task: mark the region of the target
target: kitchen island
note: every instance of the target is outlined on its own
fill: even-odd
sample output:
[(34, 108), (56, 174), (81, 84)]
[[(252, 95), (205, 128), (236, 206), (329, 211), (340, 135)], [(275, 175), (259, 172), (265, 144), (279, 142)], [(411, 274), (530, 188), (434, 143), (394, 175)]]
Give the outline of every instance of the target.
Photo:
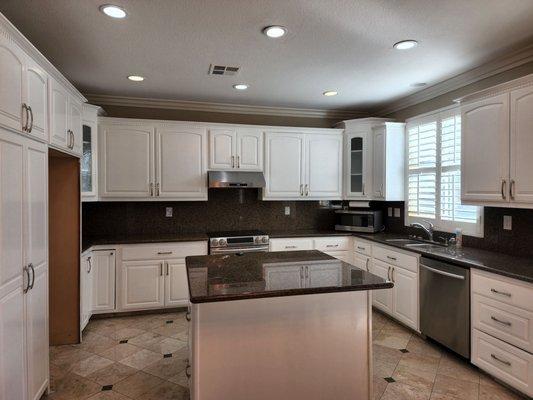
[(190, 388), (192, 400), (329, 399), (372, 399), (371, 346), (371, 290), (386, 290), (392, 288), (393, 283), (318, 251), (314, 251), (254, 252), (239, 254), (186, 257), (186, 262), (189, 284), (191, 308), (189, 372), (191, 376)]

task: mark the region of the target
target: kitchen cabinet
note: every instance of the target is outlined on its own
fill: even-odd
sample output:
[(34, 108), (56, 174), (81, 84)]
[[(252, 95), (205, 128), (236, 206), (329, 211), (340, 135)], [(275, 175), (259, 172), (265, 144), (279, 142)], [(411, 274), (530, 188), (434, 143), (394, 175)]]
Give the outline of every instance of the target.
[(28, 57), (27, 60), (25, 74), (25, 86), (24, 93), (30, 119), (27, 130), (27, 134), (43, 142), (48, 142), (48, 76), (44, 70), (36, 63)]
[(116, 275), (115, 250), (96, 250), (92, 252), (92, 284), (92, 313), (100, 313), (113, 312), (115, 309), (115, 289)]
[(357, 253), (354, 253), (353, 258), (353, 265), (356, 266), (361, 269), (371, 272), (370, 270), (370, 266), (371, 258), (365, 255)]
[(0, 339), (0, 392), (5, 398), (22, 399), (39, 399), (44, 392), (49, 383), (48, 360), (48, 199), (47, 193), (48, 173), (48, 157), (46, 145), (7, 130), (0, 128), (0, 214), (2, 218), (0, 225), (0, 237), (10, 239), (0, 242), (0, 252), (3, 256), (0, 266)]
[(177, 307), (186, 305), (188, 303), (189, 295), (188, 281), (185, 260), (180, 258), (179, 260), (174, 260), (166, 261), (165, 293), (165, 306), (175, 306)]
[(214, 128), (209, 130), (209, 168), (216, 170), (227, 170), (232, 169), (261, 171), (263, 168), (263, 135), (262, 131), (255, 129), (238, 128), (232, 129)]
[(342, 135), (338, 132), (321, 133), (317, 132), (300, 133), (296, 132), (269, 132), (265, 132), (265, 172), (266, 186), (263, 192), (263, 200), (287, 200), (340, 199), (342, 195)]
[(131, 309), (139, 309), (162, 308), (164, 305), (164, 283), (165, 279), (163, 271), (164, 267), (164, 262), (155, 260), (148, 260), (144, 261), (124, 261), (122, 264), (122, 286), (121, 290), (122, 296), (122, 307), (124, 310)]
[(372, 183), (372, 199), (386, 201), (404, 201), (404, 168), (405, 146), (405, 123), (399, 123), (387, 122), (372, 128), (373, 136)]
[(342, 265), (337, 262), (331, 263), (323, 262), (325, 263), (315, 264), (307, 266), (306, 274), (307, 282), (306, 286), (311, 288), (315, 287), (332, 286), (337, 286), (341, 285), (342, 281)]
[(391, 270), (391, 278), (394, 284), (393, 292), (393, 316), (400, 321), (418, 331), (418, 306), (418, 274), (403, 268), (395, 266)]
[[(373, 302), (373, 306), (386, 313), (392, 316), (393, 312), (393, 300), (394, 298), (393, 293), (393, 289), (389, 289), (377, 290), (372, 291)], [(374, 259), (370, 265), (370, 272), (386, 280), (389, 280), (390, 266), (384, 262)]]
[(264, 269), (266, 286), (267, 290), (285, 290), (293, 288), (301, 288), (305, 287), (304, 274), (304, 267), (291, 265), (270, 267), (265, 264)]
[(372, 179), (372, 139), (371, 132), (359, 132), (355, 133), (349, 133), (345, 135), (345, 143), (344, 156), (345, 160), (344, 167), (344, 199), (353, 200), (368, 199), (371, 197)]
[(81, 169), (81, 181), (82, 201), (94, 201), (98, 200), (98, 177), (97, 154), (98, 150), (97, 146), (98, 140), (97, 119), (99, 114), (103, 112), (100, 107), (88, 104), (83, 104), (82, 127), (82, 146)]
[(346, 262), (351, 263), (353, 262), (353, 256), (351, 251), (352, 245), (352, 238), (348, 236), (323, 236), (325, 237), (307, 238), (276, 238), (270, 239), (269, 246), (270, 251), (286, 251), (309, 250), (320, 250), (331, 256)]
[(92, 315), (92, 288), (93, 286), (92, 253), (82, 254), (80, 266), (80, 331), (82, 331), (87, 325)]

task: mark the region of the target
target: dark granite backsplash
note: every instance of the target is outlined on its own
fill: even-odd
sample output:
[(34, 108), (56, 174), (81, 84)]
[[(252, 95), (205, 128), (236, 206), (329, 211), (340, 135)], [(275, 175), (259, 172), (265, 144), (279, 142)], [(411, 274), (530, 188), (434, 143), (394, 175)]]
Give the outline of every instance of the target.
[[(136, 235), (156, 235), (182, 233), (258, 229), (268, 231), (315, 229), (317, 230), (333, 230), (335, 219), (333, 211), (319, 207), (318, 201), (261, 201), (257, 189), (209, 189), (209, 201), (203, 202), (89, 202), (83, 203), (83, 236), (90, 237)], [(173, 207), (173, 217), (165, 217), (165, 207)], [(290, 216), (284, 215), (284, 206), (290, 206)]]

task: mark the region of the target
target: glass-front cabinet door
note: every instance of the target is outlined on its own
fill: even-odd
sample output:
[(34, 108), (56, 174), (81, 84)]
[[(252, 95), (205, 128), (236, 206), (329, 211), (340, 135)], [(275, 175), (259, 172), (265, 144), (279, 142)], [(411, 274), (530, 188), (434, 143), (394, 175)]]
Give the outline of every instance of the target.
[(95, 200), (97, 195), (96, 184), (97, 177), (96, 174), (96, 124), (88, 123), (84, 123), (82, 127), (82, 146), (81, 169), (81, 182), (82, 200), (86, 201)]
[(371, 136), (367, 133), (363, 132), (361, 133), (348, 133), (346, 137), (346, 146), (345, 150), (346, 154), (345, 183), (345, 197), (348, 199), (364, 199), (368, 198), (368, 191), (370, 183), (369, 168), (369, 158), (371, 153), (369, 137)]

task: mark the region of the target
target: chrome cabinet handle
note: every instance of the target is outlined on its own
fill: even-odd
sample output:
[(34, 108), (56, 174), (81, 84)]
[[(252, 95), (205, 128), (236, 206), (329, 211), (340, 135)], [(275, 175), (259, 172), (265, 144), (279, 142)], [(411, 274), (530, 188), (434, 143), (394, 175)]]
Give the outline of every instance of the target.
[(71, 129), (72, 143), (72, 149), (74, 148), (75, 144), (75, 136), (73, 131)]
[(191, 320), (191, 315), (190, 311), (187, 311), (185, 315), (186, 320), (190, 322)]
[(160, 186), (159, 182), (155, 184), (155, 196), (158, 197), (160, 196)]
[(357, 246), (357, 249), (365, 251), (363, 250), (366, 250), (366, 248), (361, 246)]
[(364, 197), (365, 193), (365, 184), (363, 181), (362, 186), (362, 194)]
[(149, 188), (150, 196), (153, 197), (154, 195), (154, 190), (153, 190), (154, 188), (153, 183), (149, 183)]
[(391, 267), (388, 267), (387, 278), (388, 281), (391, 281), (390, 275), (391, 269)]
[(235, 168), (235, 158), (232, 154), (231, 159), (231, 164), (232, 168)]
[(492, 320), (499, 323), (510, 327), (511, 325), (512, 327), (512, 323), (507, 321), (503, 321), (493, 316), (491, 316), (491, 320)]
[(187, 365), (186, 370), (185, 368), (185, 373), (188, 379), (192, 378), (191, 377), (190, 369), (190, 365)]
[(238, 154), (236, 157), (236, 164), (237, 168), (240, 168), (240, 157)]
[(366, 269), (368, 273), (369, 271), (369, 260), (371, 259), (367, 258), (366, 261)]
[(396, 257), (388, 256), (387, 254), (387, 258), (394, 261), (397, 261), (397, 258)]
[(304, 278), (304, 268), (303, 265), (300, 269), (300, 278), (302, 282)]
[(511, 200), (515, 200), (515, 181), (513, 178), (510, 182), (510, 198)]
[[(23, 122), (22, 129), (22, 131), (27, 132), (28, 128), (28, 122), (29, 118), (28, 113), (28, 109), (26, 103), (23, 103), (22, 105), (22, 109), (21, 122)], [(24, 115), (26, 120), (24, 124)]]
[(505, 365), (510, 366), (511, 366), (511, 362), (504, 360), (501, 359), (495, 355), (491, 353), (491, 358)]
[(28, 266), (29, 270), (30, 268), (32, 272), (32, 278), (31, 285), (29, 285), (29, 288), (30, 290), (33, 289), (35, 281), (35, 272), (34, 267), (32, 263), (31, 262)]
[(156, 254), (161, 255), (169, 255), (174, 253), (171, 251), (165, 251), (163, 252), (161, 251)]
[(294, 245), (293, 245), (287, 245), (286, 244), (285, 249), (293, 249), (298, 247)]
[(504, 179), (502, 179), (501, 188), (501, 194), (503, 199), (506, 200), (506, 180)]
[(309, 191), (308, 184), (305, 184), (305, 196), (309, 196)]
[(163, 264), (165, 263), (161, 262), (160, 265), (160, 276), (163, 276)]
[(303, 188), (303, 184), (300, 184), (300, 196), (303, 196), (304, 195)]
[(309, 267), (307, 266), (303, 267), (305, 268), (305, 276), (307, 280), (309, 277)]
[(31, 278), (30, 277), (29, 268), (26, 266), (24, 266), (23, 271), (24, 272), (26, 273), (27, 282), (27, 286), (23, 289), (23, 293), (27, 293), (30, 288), (30, 282)]
[(33, 126), (34, 122), (33, 112), (31, 106), (27, 106), (27, 112), (29, 112), (30, 116), (30, 122), (31, 120), (29, 127), (28, 126), (27, 130), (30, 134), (32, 131)]
[(505, 296), (510, 298), (511, 297), (512, 297), (511, 293), (510, 293), (499, 291), (493, 288), (491, 288), (491, 292), (497, 294)]
[(166, 274), (168, 277), (169, 273), (169, 264), (168, 262), (164, 263), (166, 264)]
[(92, 257), (88, 257), (87, 259), (89, 268), (88, 267), (87, 273), (90, 273), (92, 269)]
[(327, 248), (335, 248), (339, 246), (340, 245), (337, 244), (333, 245), (326, 245)]

